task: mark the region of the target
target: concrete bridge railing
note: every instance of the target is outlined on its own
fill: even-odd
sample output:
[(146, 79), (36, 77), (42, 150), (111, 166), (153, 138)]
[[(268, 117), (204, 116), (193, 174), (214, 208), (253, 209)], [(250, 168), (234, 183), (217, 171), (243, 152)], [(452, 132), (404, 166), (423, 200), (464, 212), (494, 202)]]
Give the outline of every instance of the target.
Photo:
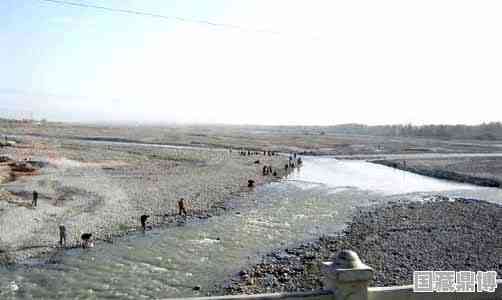
[(207, 297), (203, 297), (185, 298), (184, 300), (267, 300), (290, 299), (308, 298), (308, 300), (424, 300), (429, 299), (454, 300), (475, 300), (502, 299), (502, 280), (498, 280), (495, 292), (471, 292), (467, 293), (455, 292), (441, 293), (443, 292), (414, 292), (413, 285), (405, 286), (379, 287), (369, 287), (369, 283), (373, 277), (374, 270), (362, 262), (356, 253), (348, 250), (345, 250), (340, 252), (336, 259), (332, 262), (328, 262), (324, 263), (323, 270), (326, 276), (323, 280), (325, 289), (310, 292), (296, 293), (279, 293), (248, 295), (238, 295)]

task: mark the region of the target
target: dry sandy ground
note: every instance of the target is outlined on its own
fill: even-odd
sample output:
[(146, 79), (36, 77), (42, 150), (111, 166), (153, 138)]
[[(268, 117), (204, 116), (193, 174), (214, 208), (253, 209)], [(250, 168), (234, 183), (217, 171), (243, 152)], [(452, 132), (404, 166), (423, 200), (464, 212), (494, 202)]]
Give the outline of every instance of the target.
[[(235, 193), (248, 191), (247, 182), (251, 178), (258, 184), (273, 180), (272, 176), (261, 176), (263, 164), (271, 165), (283, 175), (283, 167), (287, 158), (279, 156), (242, 156), (236, 151), (212, 151), (200, 149), (171, 149), (147, 146), (99, 144), (90, 142), (72, 141), (42, 138), (30, 138), (17, 147), (7, 147), (0, 149), (0, 156), (5, 155), (17, 160), (27, 158), (48, 164), (40, 170), (40, 175), (19, 177), (16, 181), (0, 184), (0, 258), (5, 262), (20, 261), (26, 258), (53, 250), (58, 240), (58, 224), (66, 224), (69, 246), (77, 245), (81, 232), (92, 232), (96, 239), (108, 240), (114, 235), (138, 229), (140, 215), (145, 214), (151, 215), (150, 221), (154, 224), (174, 221), (178, 200), (182, 197), (188, 200), (190, 216), (205, 217), (209, 209), (220, 206)], [(38, 207), (32, 208), (31, 203), (33, 189), (39, 192)], [(260, 160), (259, 165), (253, 162)]]

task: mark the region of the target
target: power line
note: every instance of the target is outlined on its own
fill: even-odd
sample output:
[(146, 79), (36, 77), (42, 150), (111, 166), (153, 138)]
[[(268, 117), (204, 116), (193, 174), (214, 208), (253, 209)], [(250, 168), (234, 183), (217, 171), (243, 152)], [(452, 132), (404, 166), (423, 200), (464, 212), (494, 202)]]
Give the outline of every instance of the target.
[(169, 16), (153, 13), (128, 9), (115, 8), (82, 3), (62, 0), (38, 0), (40, 1), (53, 3), (71, 6), (87, 8), (96, 9), (104, 11), (115, 12), (126, 14), (142, 16), (155, 18), (166, 19), (172, 21), (184, 22), (189, 23), (197, 23), (203, 25), (207, 25), (217, 27), (223, 27), (225, 28), (243, 31), (273, 34), (283, 34), (280, 32), (268, 29), (260, 29), (248, 28), (238, 25), (224, 23), (220, 23), (204, 20), (200, 20), (181, 17), (173, 16)]

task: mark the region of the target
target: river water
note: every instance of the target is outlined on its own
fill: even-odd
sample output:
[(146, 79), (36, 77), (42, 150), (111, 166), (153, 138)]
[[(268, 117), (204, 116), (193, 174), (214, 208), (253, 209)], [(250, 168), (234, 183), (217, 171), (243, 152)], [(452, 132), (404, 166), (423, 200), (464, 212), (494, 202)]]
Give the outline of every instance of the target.
[[(50, 264), (32, 264), (0, 269), (0, 299), (58, 298), (99, 299), (145, 299), (203, 295), (216, 284), (220, 284), (246, 265), (258, 262), (260, 255), (277, 248), (281, 248), (342, 230), (358, 208), (400, 199), (420, 200), (426, 195), (439, 194), (477, 198), (497, 202), (502, 198), (502, 194), (499, 189), (478, 187), (430, 178), (362, 161), (316, 158), (305, 158), (303, 166), (284, 180), (257, 187), (255, 191), (230, 200), (232, 209), (209, 219), (167, 228), (162, 228), (117, 239), (113, 244), (99, 243), (91, 250), (74, 249), (59, 253), (52, 258)], [(194, 291), (193, 286), (200, 286), (202, 291)]]

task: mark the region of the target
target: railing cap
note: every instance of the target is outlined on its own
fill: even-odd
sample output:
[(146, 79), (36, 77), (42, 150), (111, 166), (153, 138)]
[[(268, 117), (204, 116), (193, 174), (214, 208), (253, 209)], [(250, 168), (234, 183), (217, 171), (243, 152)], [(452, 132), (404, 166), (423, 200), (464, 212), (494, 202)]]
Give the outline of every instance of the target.
[(334, 262), (324, 262), (325, 270), (327, 275), (340, 282), (367, 281), (371, 280), (373, 276), (373, 269), (361, 261), (357, 253), (351, 250), (342, 250), (335, 259)]

